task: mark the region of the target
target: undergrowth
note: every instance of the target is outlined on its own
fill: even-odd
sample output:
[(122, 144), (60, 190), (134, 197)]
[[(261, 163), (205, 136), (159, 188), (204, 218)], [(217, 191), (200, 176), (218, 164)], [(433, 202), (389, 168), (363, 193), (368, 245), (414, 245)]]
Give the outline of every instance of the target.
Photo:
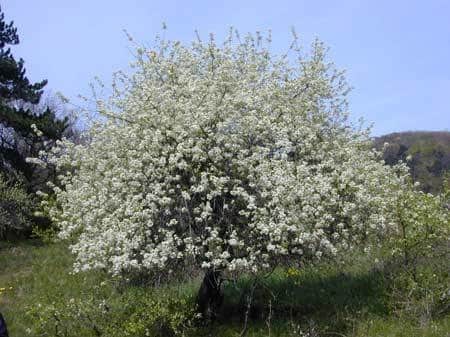
[[(446, 336), (450, 330), (449, 300), (448, 295), (449, 274), (445, 261), (423, 261), (418, 265), (415, 281), (400, 265), (389, 260), (382, 251), (368, 255), (356, 250), (339, 262), (326, 261), (299, 269), (293, 268), (278, 268), (270, 275), (256, 282), (248, 276), (225, 285), (225, 301), (216, 321), (209, 324), (201, 324), (194, 311), (195, 295), (201, 279), (194, 278), (189, 281), (175, 282), (160, 287), (127, 285), (100, 272), (72, 274), (72, 258), (65, 244), (41, 244), (37, 240), (16, 244), (0, 243), (0, 310), (7, 320), (10, 336), (241, 336), (409, 336)], [(254, 292), (250, 302), (249, 296), (251, 288)]]

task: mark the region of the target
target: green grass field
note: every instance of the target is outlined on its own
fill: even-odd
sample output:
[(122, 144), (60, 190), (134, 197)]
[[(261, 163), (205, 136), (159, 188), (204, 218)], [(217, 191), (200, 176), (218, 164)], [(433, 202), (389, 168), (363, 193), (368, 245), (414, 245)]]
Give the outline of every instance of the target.
[[(407, 294), (394, 297), (388, 280), (380, 270), (374, 267), (373, 258), (355, 252), (347, 261), (338, 264), (325, 261), (315, 266), (308, 266), (301, 270), (291, 269), (277, 269), (255, 290), (252, 303), (249, 310), (245, 295), (253, 282), (245, 276), (236, 283), (228, 283), (225, 288), (225, 301), (218, 319), (210, 325), (198, 327), (191, 334), (195, 336), (239, 336), (243, 330), (246, 315), (249, 328), (244, 332), (247, 336), (408, 336), (450, 336), (450, 315), (447, 311), (427, 316), (426, 310), (400, 310), (395, 302), (409, 301)], [(28, 313), (32, 307), (47, 306), (56, 303), (68, 303), (73, 300), (99, 296), (106, 298), (113, 309), (123, 307), (123, 299), (133, 292), (138, 297), (157, 292), (172, 297), (183, 297), (192, 302), (201, 280), (197, 279), (157, 289), (119, 284), (111, 280), (107, 275), (97, 272), (71, 274), (72, 258), (65, 244), (42, 244), (36, 241), (28, 241), (17, 244), (0, 243), (0, 288), (5, 288), (0, 295), (0, 310), (6, 318), (11, 337), (32, 335), (28, 330), (36, 324), (35, 318)], [(70, 336), (87, 336), (95, 334), (86, 330), (77, 334), (72, 331)], [(415, 303), (411, 300), (411, 305), (422, 306), (424, 301)], [(56, 335), (54, 331), (48, 331), (48, 336)], [(448, 273), (442, 279), (448, 282)]]

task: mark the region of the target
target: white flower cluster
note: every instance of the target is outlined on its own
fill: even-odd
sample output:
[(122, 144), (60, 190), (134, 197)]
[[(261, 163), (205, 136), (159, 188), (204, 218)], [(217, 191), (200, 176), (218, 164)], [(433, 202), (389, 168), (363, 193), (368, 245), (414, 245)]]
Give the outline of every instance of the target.
[(105, 119), (92, 125), (88, 144), (78, 145), (62, 142), (49, 158), (61, 171), (61, 188), (55, 188), (57, 200), (50, 213), (60, 225), (62, 238), (76, 237), (72, 249), (77, 258), (76, 270), (106, 268), (116, 275), (125, 271), (170, 268), (180, 263), (195, 262), (198, 266), (233, 271), (257, 271), (268, 267), (288, 256), (309, 259), (331, 254), (371, 235), (387, 231), (392, 227), (390, 208), (397, 196), (395, 192), (403, 177), (381, 162), (377, 153), (370, 149), (367, 132), (356, 131), (348, 124), (346, 96), (348, 88), (342, 74), (326, 61), (324, 47), (320, 42), (314, 42), (309, 58), (292, 48), (293, 57), (272, 55), (266, 42), (259, 36), (236, 39), (233, 32), (223, 45), (216, 44), (212, 38), (208, 42), (197, 41), (186, 47), (178, 42), (158, 41), (157, 48), (150, 50), (139, 48), (133, 76), (118, 75), (113, 86), (114, 93), (108, 102), (99, 102), (99, 109)]

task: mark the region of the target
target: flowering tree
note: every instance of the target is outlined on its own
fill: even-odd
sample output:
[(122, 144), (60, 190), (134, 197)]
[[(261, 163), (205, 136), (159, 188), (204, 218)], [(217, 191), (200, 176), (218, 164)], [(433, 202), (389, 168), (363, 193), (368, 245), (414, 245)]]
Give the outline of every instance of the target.
[(287, 55), (275, 56), (269, 51), (270, 42), (258, 34), (241, 39), (232, 33), (221, 46), (212, 38), (205, 42), (199, 39), (188, 46), (175, 42), (159, 40), (155, 49), (138, 48), (134, 75), (117, 74), (113, 87), (114, 93), (108, 101), (98, 101), (98, 108), (104, 119), (93, 124), (89, 132), (90, 143), (78, 146), (63, 141), (47, 158), (66, 173), (61, 176), (62, 188), (55, 188), (58, 202), (50, 213), (60, 226), (61, 238), (74, 237), (73, 251), (77, 256), (76, 270), (107, 268), (113, 275), (131, 271), (169, 270), (191, 262), (209, 271), (248, 272), (255, 273), (280, 263), (287, 258), (310, 259), (333, 254), (373, 234), (379, 235), (392, 229), (390, 207), (396, 198), (395, 189), (403, 180), (379, 159), (379, 154), (371, 149), (367, 131), (356, 131), (347, 120), (346, 94), (348, 89), (342, 73), (326, 62), (324, 45), (316, 40), (307, 57), (293, 44)]

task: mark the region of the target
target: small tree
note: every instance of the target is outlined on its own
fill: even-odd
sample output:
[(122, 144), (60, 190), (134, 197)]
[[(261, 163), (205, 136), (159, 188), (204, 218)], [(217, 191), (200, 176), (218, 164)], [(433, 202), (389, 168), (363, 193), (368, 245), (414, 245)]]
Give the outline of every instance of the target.
[(410, 270), (414, 279), (416, 278), (417, 267), (420, 263), (420, 260), (441, 260), (447, 258), (449, 254), (448, 243), (450, 236), (450, 211), (448, 207), (448, 203), (450, 198), (450, 189), (448, 186), (448, 177), (444, 177), (443, 182), (443, 189), (442, 193), (435, 195), (418, 190), (412, 185), (402, 193), (402, 196), (398, 199), (395, 207), (396, 211), (396, 222), (399, 227), (398, 235), (391, 238), (391, 242), (394, 256), (401, 256), (403, 261), (404, 270)]
[(208, 294), (217, 294), (223, 272), (238, 274), (244, 272), (258, 273), (290, 259), (307, 260), (333, 254), (373, 235), (381, 235), (393, 229), (391, 209), (397, 197), (396, 190), (402, 179), (391, 168), (384, 165), (378, 153), (371, 149), (367, 131), (357, 131), (348, 123), (346, 95), (349, 90), (342, 73), (326, 62), (324, 45), (314, 42), (308, 58), (293, 45), (288, 55), (274, 56), (269, 51), (270, 44), (258, 34), (240, 39), (233, 30), (223, 45), (219, 46), (212, 38), (205, 42), (199, 40), (186, 47), (179, 42), (159, 41), (153, 50), (138, 47), (134, 75), (130, 77), (120, 74), (114, 80), (114, 94), (109, 101), (97, 101), (104, 120), (94, 122), (89, 132), (90, 144), (76, 146), (68, 142), (62, 143), (50, 159), (58, 168), (71, 169), (62, 178), (63, 189), (56, 188), (58, 204), (50, 212), (60, 226), (62, 238), (75, 237), (72, 249), (77, 258), (75, 270), (105, 268), (114, 274), (136, 271), (168, 271), (192, 264), (207, 270), (203, 290)]

